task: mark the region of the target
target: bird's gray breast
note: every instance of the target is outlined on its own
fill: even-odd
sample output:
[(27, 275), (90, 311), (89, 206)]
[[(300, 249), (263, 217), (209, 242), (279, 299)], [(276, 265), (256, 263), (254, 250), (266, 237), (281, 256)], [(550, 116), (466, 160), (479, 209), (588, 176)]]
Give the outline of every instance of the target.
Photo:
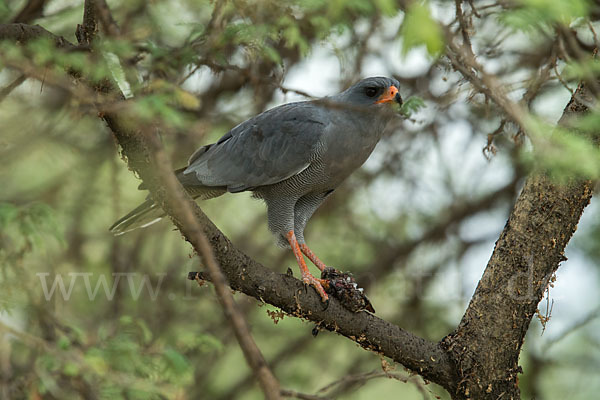
[(325, 150), (322, 155), (320, 161), (323, 166), (324, 172), (329, 178), (331, 182), (337, 185), (365, 162), (370, 155), (381, 138), (386, 122), (378, 118), (365, 117), (357, 118), (342, 116), (335, 124), (331, 124), (336, 127), (327, 133), (324, 138), (325, 142)]

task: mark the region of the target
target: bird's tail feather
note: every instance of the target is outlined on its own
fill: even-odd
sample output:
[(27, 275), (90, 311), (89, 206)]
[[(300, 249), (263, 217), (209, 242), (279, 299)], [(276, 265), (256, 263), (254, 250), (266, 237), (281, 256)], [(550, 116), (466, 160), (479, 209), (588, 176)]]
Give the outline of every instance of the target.
[(161, 207), (157, 205), (150, 199), (148, 199), (126, 215), (114, 223), (109, 229), (109, 231), (116, 235), (120, 235), (135, 229), (145, 227), (159, 221), (165, 214)]
[[(163, 218), (165, 214), (162, 208), (154, 203), (152, 199), (147, 200), (123, 217), (114, 223), (108, 230), (116, 235), (120, 235), (138, 228), (144, 228), (157, 222)], [(175, 171), (177, 177), (184, 186), (190, 195), (195, 199), (205, 200), (220, 196), (227, 191), (226, 187), (215, 187), (199, 186), (197, 182), (192, 179), (192, 183), (196, 185), (189, 186), (185, 179), (188, 178), (182, 173), (183, 169)], [(145, 189), (144, 185), (140, 185), (140, 189)]]

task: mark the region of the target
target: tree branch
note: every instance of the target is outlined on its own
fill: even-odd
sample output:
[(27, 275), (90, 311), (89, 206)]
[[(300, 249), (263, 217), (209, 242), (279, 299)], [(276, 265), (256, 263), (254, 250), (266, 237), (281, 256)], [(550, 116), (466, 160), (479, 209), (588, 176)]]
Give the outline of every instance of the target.
[[(493, 75), (487, 74), (472, 52), (471, 48), (464, 43), (461, 47), (455, 43), (452, 32), (447, 27), (443, 27), (447, 38), (447, 50), (446, 54), (452, 64), (475, 88), (493, 101), (505, 112), (508, 117), (518, 125), (525, 133), (530, 133), (530, 124), (528, 118), (528, 113), (518, 104), (510, 100), (506, 92), (505, 86)], [(529, 135), (533, 141), (536, 137), (533, 135)]]
[[(554, 182), (545, 174), (536, 174), (528, 178), (503, 231), (468, 307), (457, 329), (442, 342), (452, 355), (462, 378), (454, 394), (455, 398), (520, 398), (517, 375), (521, 370), (518, 364), (519, 353), (527, 330), (548, 285), (560, 262), (565, 261), (564, 250), (576, 229), (580, 217), (592, 196), (592, 182), (588, 180), (573, 180), (563, 185)], [(563, 113), (562, 122), (574, 115), (586, 112), (588, 108), (577, 100), (589, 97), (585, 85), (581, 84)]]
[[(216, 290), (217, 296), (227, 319), (231, 324), (239, 344), (250, 367), (257, 379), (267, 400), (279, 400), (281, 396), (279, 383), (269, 368), (263, 356), (251, 335), (247, 322), (235, 302), (206, 237), (186, 200), (190, 198), (173, 173), (173, 169), (163, 148), (158, 134), (154, 134), (150, 129), (143, 129), (135, 133), (144, 136), (143, 140), (146, 144), (145, 155), (150, 157), (155, 179), (149, 182), (144, 180), (150, 187), (151, 195), (160, 192), (164, 196), (159, 204), (167, 211), (182, 233), (202, 258), (209, 271)], [(77, 27), (78, 39), (81, 43), (91, 45), (97, 32), (97, 11), (96, 0), (85, 0), (83, 23)], [(105, 119), (110, 118), (111, 112), (100, 110)], [(117, 115), (113, 120), (119, 120)], [(131, 121), (139, 120), (134, 117)]]
[(84, 44), (91, 45), (94, 39), (98, 29), (97, 25), (98, 25), (96, 10), (96, 0), (85, 0), (83, 10), (84, 11), (82, 24), (77, 26), (76, 32), (76, 36), (80, 44)]
[(12, 19), (11, 23), (29, 23), (42, 15), (47, 0), (29, 0), (23, 7), (19, 13)]
[(27, 79), (26, 75), (22, 74), (20, 74), (16, 79), (7, 86), (1, 89), (0, 90), (0, 102), (1, 102), (15, 89), (19, 86)]
[(30, 40), (42, 38), (46, 38), (54, 41), (55, 46), (59, 48), (64, 48), (69, 50), (73, 50), (77, 48), (77, 46), (71, 43), (63, 37), (55, 35), (39, 25), (30, 25), (19, 23), (15, 23), (13, 24), (0, 24), (0, 41), (7, 40), (18, 43), (24, 43)]
[(119, 27), (113, 17), (109, 7), (105, 0), (96, 0), (96, 8), (98, 15), (98, 17), (103, 26), (105, 31), (109, 36), (116, 37), (120, 36), (120, 31)]
[(158, 135), (146, 134), (146, 140), (152, 161), (152, 165), (155, 169), (154, 173), (158, 176), (159, 180), (154, 187), (150, 189), (153, 194), (160, 191), (160, 196), (164, 196), (161, 204), (173, 220), (187, 240), (201, 257), (208, 269), (218, 297), (227, 318), (231, 324), (248, 363), (260, 384), (268, 400), (281, 398), (279, 383), (269, 368), (262, 354), (253, 339), (246, 321), (236, 304), (232, 294), (228, 288), (228, 283), (221, 271), (207, 238), (203, 231), (190, 206), (189, 197), (173, 173), (173, 169), (162, 146)]

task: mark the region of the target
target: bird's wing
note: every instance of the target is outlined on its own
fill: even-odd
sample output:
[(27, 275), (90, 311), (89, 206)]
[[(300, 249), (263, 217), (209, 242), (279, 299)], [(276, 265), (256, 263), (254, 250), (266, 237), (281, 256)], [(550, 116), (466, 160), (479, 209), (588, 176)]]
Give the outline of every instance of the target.
[(306, 169), (322, 150), (322, 138), (329, 124), (326, 111), (310, 102), (301, 102), (288, 104), (274, 108), (248, 120), (234, 128), (215, 143), (198, 149), (190, 158), (188, 167), (183, 171), (186, 175), (194, 173), (199, 184), (206, 186), (226, 186), (229, 192), (238, 192), (280, 182)]

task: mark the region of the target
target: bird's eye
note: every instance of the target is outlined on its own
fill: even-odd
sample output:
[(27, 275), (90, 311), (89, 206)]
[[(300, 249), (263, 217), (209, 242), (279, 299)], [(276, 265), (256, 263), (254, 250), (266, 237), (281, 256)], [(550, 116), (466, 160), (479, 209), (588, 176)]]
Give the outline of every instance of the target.
[(372, 97), (371, 98), (376, 96), (378, 92), (378, 89), (374, 87), (368, 87), (367, 89), (366, 87), (365, 93), (368, 97)]

